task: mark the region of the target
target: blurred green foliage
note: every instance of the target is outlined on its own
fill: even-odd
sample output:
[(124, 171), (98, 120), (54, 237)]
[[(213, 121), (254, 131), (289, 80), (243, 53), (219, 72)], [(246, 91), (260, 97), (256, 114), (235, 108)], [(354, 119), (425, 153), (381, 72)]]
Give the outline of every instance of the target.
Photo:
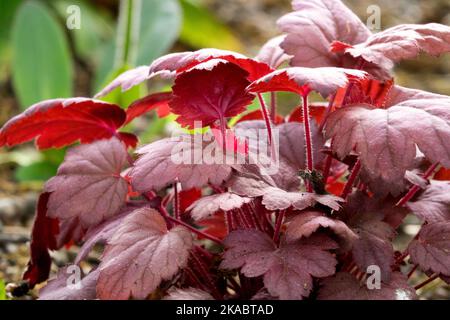
[[(155, 59), (177, 47), (176, 51), (211, 47), (239, 51), (243, 48), (239, 40), (225, 24), (203, 7), (202, 0), (111, 0), (99, 2), (83, 0), (0, 0), (0, 86), (11, 80), (16, 104), (23, 110), (41, 100), (79, 95), (92, 96), (119, 74), (138, 65), (149, 64)], [(16, 163), (18, 167), (14, 177), (20, 182), (43, 181), (54, 175), (65, 154), (64, 150), (47, 151), (31, 157), (26, 149), (16, 149), (14, 157), (0, 153), (0, 163)], [(124, 92), (115, 90), (102, 99), (125, 108), (133, 101), (147, 94), (149, 90), (144, 84)], [(154, 115), (150, 123), (144, 130), (140, 129), (141, 140), (147, 142), (164, 135), (166, 126), (173, 125), (175, 117), (159, 119)], [(68, 9), (75, 4), (80, 10), (80, 28), (69, 29), (66, 23), (72, 12)], [(131, 124), (126, 129), (136, 131)], [(26, 156), (20, 156), (22, 151)], [(22, 160), (28, 157), (29, 161)]]
[(7, 300), (7, 297), (5, 287), (5, 283), (3, 279), (0, 279), (0, 300)]

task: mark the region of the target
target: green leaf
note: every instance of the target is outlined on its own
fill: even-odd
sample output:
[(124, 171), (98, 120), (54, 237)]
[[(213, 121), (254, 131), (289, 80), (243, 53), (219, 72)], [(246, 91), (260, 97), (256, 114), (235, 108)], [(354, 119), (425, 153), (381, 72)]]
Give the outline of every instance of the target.
[(52, 177), (56, 175), (58, 165), (47, 161), (43, 161), (39, 162), (36, 162), (30, 165), (17, 168), (15, 172), (15, 177), (17, 181), (22, 182), (41, 181), (45, 181)]
[(60, 97), (68, 97), (72, 95), (72, 78), (73, 72), (68, 45), (62, 29), (55, 18), (43, 4), (35, 1), (27, 1), (22, 4), (17, 13), (13, 26), (12, 33), (13, 55), (13, 84), (15, 92), (19, 99), (21, 106), (25, 108), (41, 100)]
[(12, 56), (11, 51), (10, 39), (10, 35), (11, 25), (13, 21), (14, 14), (20, 4), (23, 0), (12, 0), (8, 1), (0, 1), (0, 81), (4, 81), (7, 77), (10, 65), (10, 61)]
[(183, 23), (180, 40), (194, 48), (199, 48), (210, 47), (235, 51), (241, 51), (243, 47), (238, 38), (233, 34), (229, 28), (210, 13), (210, 12), (193, 1), (187, 0), (181, 0), (181, 3), (183, 11)]
[(8, 300), (6, 293), (5, 284), (4, 280), (2, 279), (0, 279), (0, 300)]
[(137, 53), (136, 65), (150, 64), (153, 60), (166, 53), (172, 46), (177, 39), (181, 28), (182, 18), (181, 8), (177, 0), (141, 0), (142, 4), (140, 20), (139, 39)]
[(69, 17), (68, 8), (73, 5), (80, 7), (80, 29), (72, 29), (68, 31), (73, 38), (76, 52), (83, 59), (95, 65), (99, 65), (102, 59), (101, 50), (104, 44), (114, 38), (114, 29), (112, 17), (106, 12), (98, 7), (95, 8), (85, 1), (77, 0), (58, 0), (51, 3), (58, 13), (61, 19), (65, 20)]

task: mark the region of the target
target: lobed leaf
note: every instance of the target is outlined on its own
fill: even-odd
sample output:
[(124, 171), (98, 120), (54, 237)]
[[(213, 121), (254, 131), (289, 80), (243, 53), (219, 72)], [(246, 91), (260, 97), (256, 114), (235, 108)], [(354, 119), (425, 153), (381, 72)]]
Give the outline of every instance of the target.
[(99, 276), (97, 284), (97, 296), (101, 299), (112, 299), (116, 300), (132, 298), (139, 299), (144, 299), (158, 287), (162, 280), (169, 280), (182, 268), (187, 264), (190, 250), (192, 246), (192, 237), (189, 231), (183, 227), (178, 226), (168, 231), (164, 220), (160, 214), (153, 209), (146, 208), (135, 211), (126, 217), (110, 241), (102, 257), (102, 261), (99, 267)]
[(127, 152), (123, 143), (113, 137), (109, 140), (101, 140), (89, 145), (81, 145), (69, 150), (63, 163), (58, 170), (57, 176), (50, 179), (45, 186), (45, 191), (51, 193), (48, 204), (48, 216), (53, 218), (66, 219), (77, 217), (84, 227), (89, 227), (97, 224), (116, 214), (120, 208), (124, 205), (128, 190), (128, 185), (125, 179), (120, 176), (123, 167), (127, 161)]
[(12, 146), (26, 142), (36, 138), (36, 144), (41, 149), (53, 147), (62, 147), (79, 141), (82, 143), (91, 143), (97, 140), (108, 138), (118, 135), (117, 129), (123, 125), (126, 117), (125, 113), (119, 106), (96, 100), (85, 98), (72, 98), (68, 99), (58, 99), (42, 101), (32, 106), (21, 114), (8, 121), (0, 131), (0, 146)]

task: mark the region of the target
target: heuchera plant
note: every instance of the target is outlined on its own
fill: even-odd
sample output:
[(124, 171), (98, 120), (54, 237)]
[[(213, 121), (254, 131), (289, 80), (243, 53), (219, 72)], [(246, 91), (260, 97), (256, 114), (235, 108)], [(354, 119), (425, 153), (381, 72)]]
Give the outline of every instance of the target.
[[(170, 54), (119, 76), (93, 99), (77, 98), (42, 101), (8, 122), (0, 131), (0, 146), (13, 146), (35, 139), (38, 149), (57, 148), (80, 142), (70, 149), (56, 176), (47, 182), (38, 202), (32, 236), (30, 261), (24, 277), (30, 288), (48, 279), (51, 265), (50, 251), (74, 244), (82, 245), (73, 264), (80, 265), (97, 243), (105, 246), (99, 265), (83, 276), (79, 291), (67, 287), (69, 274), (65, 268), (39, 292), (42, 299), (415, 299), (417, 289), (439, 277), (448, 283), (450, 275), (450, 173), (446, 168), (450, 168), (450, 97), (397, 86), (392, 79), (391, 70), (395, 63), (424, 53), (436, 56), (450, 51), (450, 28), (439, 24), (401, 25), (374, 34), (339, 0), (293, 0), (294, 11), (282, 17), (278, 23), (284, 35), (269, 41), (254, 60), (234, 52), (212, 49)], [(131, 151), (139, 143), (136, 135), (121, 131), (124, 125), (155, 109), (161, 117), (173, 112), (181, 126), (190, 129), (199, 121), (213, 133), (208, 141), (196, 139), (201, 133), (186, 133), (177, 139), (166, 138), (138, 148), (134, 157)], [(248, 160), (256, 157), (249, 139), (241, 139), (239, 129), (262, 129), (267, 132), (270, 154), (265, 158), (279, 169), (273, 172), (259, 162), (235, 164), (202, 162), (178, 163), (172, 158), (184, 149), (203, 152), (207, 149), (217, 155), (230, 150)], [(152, 94), (136, 101), (125, 111), (116, 105), (96, 100), (119, 87), (126, 90), (157, 76), (173, 81), (172, 91)], [(407, 214), (415, 214), (424, 224), (406, 248), (395, 252), (392, 243)], [(286, 118), (277, 115), (277, 91), (289, 91), (299, 96), (299, 103)], [(371, 290), (365, 283), (374, 267), (380, 271), (381, 287)], [(419, 271), (430, 277), (425, 282), (412, 284), (409, 277)], [(245, 108), (256, 98), (262, 109), (248, 113)], [(311, 92), (319, 93), (328, 103), (311, 102)], [(234, 127), (229, 125), (231, 117), (243, 115)], [(265, 102), (262, 93), (270, 93), (270, 105)]]

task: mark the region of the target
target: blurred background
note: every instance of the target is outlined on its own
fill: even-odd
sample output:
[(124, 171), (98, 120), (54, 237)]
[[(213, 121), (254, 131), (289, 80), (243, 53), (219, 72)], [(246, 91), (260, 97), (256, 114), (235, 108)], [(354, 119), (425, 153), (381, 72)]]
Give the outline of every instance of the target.
[[(0, 0), (0, 126), (13, 116), (23, 111), (34, 103), (45, 99), (76, 96), (92, 96), (117, 75), (130, 68), (150, 63), (156, 58), (169, 52), (191, 50), (207, 47), (234, 50), (252, 57), (268, 39), (279, 34), (275, 20), (292, 9), (289, 0), (57, 0)], [(19, 281), (28, 259), (28, 243), (36, 199), (44, 181), (55, 174), (58, 166), (64, 157), (65, 150), (53, 150), (37, 152), (31, 143), (17, 148), (0, 150), (0, 299), (4, 298), (4, 283)], [(450, 0), (346, 0), (346, 4), (365, 22), (368, 16), (367, 7), (374, 4), (381, 8), (381, 29), (402, 23), (421, 23), (436, 22), (450, 25)], [(436, 59), (424, 57), (400, 64), (396, 70), (396, 81), (402, 85), (429, 90), (443, 94), (450, 94), (450, 55)], [(171, 117), (160, 119), (151, 116), (137, 123), (133, 129), (139, 133), (142, 142), (148, 142), (164, 134), (166, 128), (174, 125)], [(125, 107), (132, 101), (144, 95), (147, 90), (156, 91), (164, 87), (165, 83), (155, 83), (152, 87), (138, 86), (125, 93), (121, 93), (117, 90), (108, 95), (105, 99)], [(64, 265), (74, 254), (69, 250), (54, 254), (56, 264)], [(426, 295), (440, 298), (449, 296), (445, 289), (430, 290)]]

